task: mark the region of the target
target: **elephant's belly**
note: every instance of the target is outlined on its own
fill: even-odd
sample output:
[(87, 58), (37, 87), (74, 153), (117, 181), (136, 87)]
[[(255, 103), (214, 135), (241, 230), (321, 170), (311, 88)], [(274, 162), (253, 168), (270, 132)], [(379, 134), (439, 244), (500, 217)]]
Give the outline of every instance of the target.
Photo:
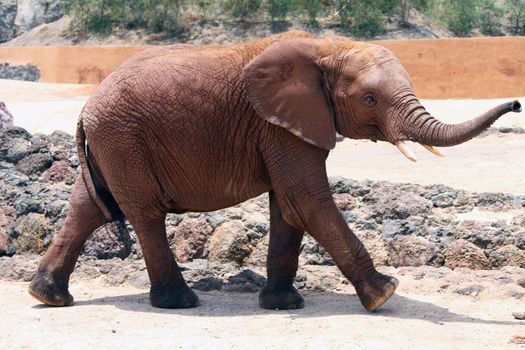
[(194, 191), (189, 193), (179, 193), (174, 195), (170, 212), (176, 213), (193, 212), (206, 212), (218, 210), (233, 206), (260, 195), (271, 190), (271, 187), (267, 184), (261, 181), (262, 182), (252, 183), (249, 189), (241, 190), (243, 189), (228, 188), (227, 184), (223, 189), (217, 188), (217, 191), (207, 192)]

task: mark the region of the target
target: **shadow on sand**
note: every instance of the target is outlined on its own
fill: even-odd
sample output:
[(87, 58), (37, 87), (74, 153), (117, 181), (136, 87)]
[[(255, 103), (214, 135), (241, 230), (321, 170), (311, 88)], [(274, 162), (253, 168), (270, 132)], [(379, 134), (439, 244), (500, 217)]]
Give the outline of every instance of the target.
[[(252, 315), (267, 315), (279, 313), (298, 318), (321, 317), (349, 315), (362, 315), (368, 317), (379, 317), (421, 320), (437, 324), (452, 323), (468, 323), (502, 325), (522, 325), (520, 321), (507, 321), (487, 320), (455, 313), (432, 303), (420, 301), (396, 294), (376, 312), (370, 313), (363, 309), (356, 294), (342, 294), (330, 292), (318, 292), (304, 293), (305, 303), (305, 308), (298, 310), (280, 311), (266, 310), (259, 307), (257, 301), (258, 293), (212, 292), (198, 292), (200, 299), (200, 304), (198, 308), (188, 309), (161, 309), (150, 307), (148, 293), (142, 293), (118, 296), (98, 298), (75, 302), (76, 307), (87, 307), (95, 305), (113, 305), (117, 308), (126, 311), (165, 314), (171, 314), (183, 316), (229, 317)], [(33, 308), (46, 308), (42, 305), (37, 305)]]

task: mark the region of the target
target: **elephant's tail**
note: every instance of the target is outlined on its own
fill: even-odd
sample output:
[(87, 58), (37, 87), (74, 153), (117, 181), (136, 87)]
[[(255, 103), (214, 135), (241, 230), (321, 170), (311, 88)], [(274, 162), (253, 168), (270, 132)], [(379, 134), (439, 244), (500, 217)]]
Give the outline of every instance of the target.
[(103, 178), (100, 173), (89, 152), (89, 148), (86, 141), (86, 137), (84, 129), (82, 116), (80, 116), (77, 125), (76, 135), (78, 156), (81, 169), (81, 175), (84, 182), (91, 197), (101, 211), (108, 222), (118, 220), (122, 220), (124, 216), (113, 196), (108, 189)]

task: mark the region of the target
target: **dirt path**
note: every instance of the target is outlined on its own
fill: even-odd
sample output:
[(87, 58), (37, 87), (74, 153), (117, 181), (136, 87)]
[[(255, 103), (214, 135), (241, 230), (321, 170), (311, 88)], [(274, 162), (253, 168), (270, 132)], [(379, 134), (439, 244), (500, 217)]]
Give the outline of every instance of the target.
[[(363, 310), (355, 294), (329, 292), (305, 293), (306, 308), (295, 311), (267, 311), (257, 307), (257, 293), (199, 292), (201, 307), (190, 310), (162, 310), (149, 307), (147, 289), (138, 289), (130, 286), (110, 287), (94, 281), (78, 281), (72, 284), (71, 291), (76, 297), (76, 306), (67, 308), (51, 308), (40, 305), (26, 293), (27, 284), (19, 282), (0, 282), (0, 304), (3, 316), (0, 320), (0, 348), (57, 348), (93, 349), (111, 348), (144, 349), (178, 348), (191, 349), (281, 349), (285, 346), (291, 349), (523, 349), (525, 346), (510, 342), (513, 336), (525, 336), (525, 322), (514, 319), (512, 312), (525, 310), (523, 300), (503, 295), (500, 291), (503, 277), (487, 278), (471, 277), (483, 284), (483, 291), (477, 296), (457, 294), (452, 287), (447, 289), (447, 274), (436, 279), (439, 269), (425, 268), (393, 271), (401, 279), (400, 292), (378, 312), (371, 314)], [(465, 281), (476, 272), (466, 270), (462, 272)]]

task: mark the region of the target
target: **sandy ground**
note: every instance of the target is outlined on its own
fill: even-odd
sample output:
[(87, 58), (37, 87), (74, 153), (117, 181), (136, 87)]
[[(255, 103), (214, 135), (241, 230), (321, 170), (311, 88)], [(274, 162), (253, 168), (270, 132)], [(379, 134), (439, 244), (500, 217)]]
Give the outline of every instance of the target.
[[(525, 134), (500, 134), (476, 139), (460, 146), (443, 149), (446, 158), (436, 157), (417, 145), (413, 145), (419, 160), (416, 164), (405, 159), (393, 145), (382, 142), (375, 144), (369, 141), (346, 140), (339, 143), (331, 153), (327, 163), (329, 175), (350, 177), (360, 180), (366, 179), (425, 184), (442, 183), (452, 187), (478, 192), (506, 192), (516, 194), (525, 194), (525, 163), (521, 161), (525, 151)], [(0, 100), (4, 100), (15, 118), (15, 124), (24, 127), (33, 133), (38, 132), (50, 133), (55, 130), (62, 130), (74, 134), (77, 118), (86, 100), (95, 87), (91, 85), (52, 84), (20, 82), (0, 80)], [(423, 101), (428, 110), (443, 121), (450, 123), (455, 123), (470, 119), (499, 104), (514, 98), (491, 100), (435, 100)], [(493, 125), (496, 127), (525, 127), (525, 113), (512, 113), (504, 116)]]
[[(187, 310), (162, 310), (149, 306), (147, 290), (127, 286), (111, 287), (91, 282), (74, 282), (70, 290), (76, 298), (76, 305), (68, 308), (54, 308), (41, 305), (26, 293), (27, 284), (19, 282), (0, 282), (0, 304), (2, 311), (0, 322), (0, 348), (61, 348), (88, 349), (122, 348), (131, 349), (399, 349), (524, 349), (525, 345), (516, 344), (511, 341), (513, 337), (525, 336), (525, 321), (516, 320), (511, 313), (524, 309), (523, 300), (497, 295), (498, 286), (497, 282), (481, 281), (485, 289), (478, 296), (460, 295), (446, 288), (446, 282), (428, 276), (438, 270), (426, 267), (426, 273), (404, 274), (400, 271), (393, 271), (401, 280), (399, 292), (376, 313), (368, 313), (362, 308), (355, 294), (334, 292), (304, 293), (306, 308), (292, 311), (271, 311), (258, 308), (257, 293), (197, 292), (201, 300), (200, 308)], [(466, 275), (474, 273), (464, 270)]]

